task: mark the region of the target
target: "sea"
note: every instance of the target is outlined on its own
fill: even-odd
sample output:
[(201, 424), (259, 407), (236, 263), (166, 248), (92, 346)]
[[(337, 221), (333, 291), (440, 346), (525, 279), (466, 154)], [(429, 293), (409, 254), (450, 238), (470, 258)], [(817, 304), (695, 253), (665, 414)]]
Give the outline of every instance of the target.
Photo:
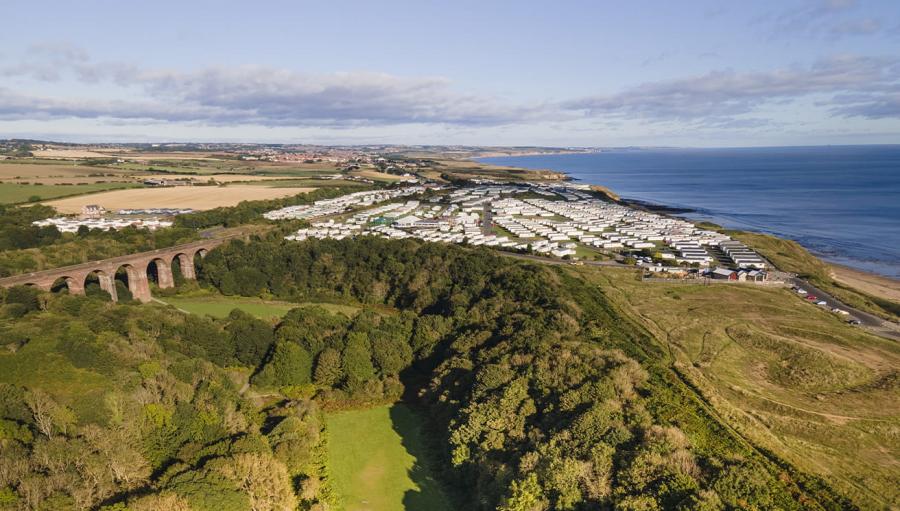
[(712, 149), (619, 149), (588, 153), (482, 158), (479, 162), (564, 172), (576, 182), (603, 185), (624, 198), (686, 210), (678, 215), (697, 220), (705, 220), (730, 228), (763, 232), (795, 240), (818, 256), (828, 261), (900, 280), (900, 145), (883, 146), (834, 146)]

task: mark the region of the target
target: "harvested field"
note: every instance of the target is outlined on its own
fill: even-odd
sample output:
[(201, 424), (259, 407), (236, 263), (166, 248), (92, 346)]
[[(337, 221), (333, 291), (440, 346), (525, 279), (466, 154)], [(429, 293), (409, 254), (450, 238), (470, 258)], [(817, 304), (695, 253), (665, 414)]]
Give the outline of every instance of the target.
[(311, 191), (315, 188), (273, 188), (261, 186), (235, 185), (224, 187), (211, 187), (205, 186), (187, 187), (147, 188), (117, 191), (46, 202), (62, 213), (79, 213), (84, 205), (91, 204), (98, 204), (109, 210), (129, 208), (191, 208), (197, 210), (204, 210), (219, 207), (233, 206), (242, 201), (253, 200), (264, 200), (285, 197)]
[(366, 170), (354, 171), (350, 173), (352, 175), (370, 179), (391, 182), (409, 179), (408, 177), (384, 173), (375, 170), (367, 169)]
[(131, 152), (114, 151), (110, 152), (101, 153), (101, 157), (113, 157), (132, 160), (155, 160), (159, 161), (170, 160), (221, 160), (221, 158), (216, 157), (215, 153), (193, 152), (157, 152), (145, 153)]
[(31, 202), (38, 200), (45, 200), (104, 191), (130, 187), (135, 185), (131, 183), (105, 183), (54, 185), (49, 184), (45, 185), (21, 184), (5, 182), (0, 182), (0, 204), (17, 204)]

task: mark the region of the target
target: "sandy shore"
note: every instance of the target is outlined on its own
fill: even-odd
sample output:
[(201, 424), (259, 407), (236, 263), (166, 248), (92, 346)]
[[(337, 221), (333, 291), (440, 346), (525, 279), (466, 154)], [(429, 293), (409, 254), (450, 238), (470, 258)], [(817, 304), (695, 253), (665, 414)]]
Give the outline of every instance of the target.
[(842, 283), (865, 293), (893, 301), (900, 302), (900, 281), (891, 278), (836, 264), (829, 264), (834, 279)]

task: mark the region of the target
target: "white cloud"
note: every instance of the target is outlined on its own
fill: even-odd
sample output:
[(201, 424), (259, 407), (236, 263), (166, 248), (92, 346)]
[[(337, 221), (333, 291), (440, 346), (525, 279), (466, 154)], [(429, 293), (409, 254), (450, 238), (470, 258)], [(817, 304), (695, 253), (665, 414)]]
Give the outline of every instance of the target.
[[(568, 101), (563, 104), (565, 108), (585, 111), (587, 115), (637, 118), (649, 121), (676, 120), (691, 120), (748, 114), (767, 104), (779, 101), (787, 102), (814, 95), (823, 95), (829, 97), (821, 104), (841, 115), (857, 115), (865, 117), (880, 117), (891, 116), (889, 111), (877, 112), (877, 103), (900, 86), (900, 58), (851, 57), (847, 56), (822, 60), (808, 67), (800, 67), (762, 72), (715, 71), (703, 75), (681, 79), (642, 84), (615, 94), (594, 96)], [(868, 109), (846, 110), (848, 101), (855, 104), (869, 102), (872, 106)], [(841, 93), (853, 92), (853, 97)]]
[(640, 122), (646, 124), (680, 123), (684, 127), (709, 127), (725, 130), (782, 127), (763, 112), (769, 107), (810, 100), (813, 106), (829, 116), (868, 119), (899, 119), (900, 58), (845, 56), (828, 58), (806, 66), (755, 72), (719, 70), (696, 76), (635, 85), (614, 93), (533, 104), (512, 104), (492, 95), (459, 93), (448, 80), (440, 77), (402, 77), (382, 73), (358, 72), (319, 74), (257, 66), (214, 67), (192, 71), (143, 69), (129, 64), (93, 61), (84, 51), (64, 45), (46, 45), (34, 48), (24, 61), (0, 67), (0, 75), (26, 80), (55, 82), (51, 90), (77, 84), (119, 91), (104, 98), (98, 94), (72, 94), (56, 97), (0, 87), (0, 120), (98, 119), (115, 124), (167, 122), (208, 126), (259, 126), (273, 128), (302, 128), (319, 127), (333, 129), (411, 125), (445, 125), (456, 129), (560, 123), (581, 120)]

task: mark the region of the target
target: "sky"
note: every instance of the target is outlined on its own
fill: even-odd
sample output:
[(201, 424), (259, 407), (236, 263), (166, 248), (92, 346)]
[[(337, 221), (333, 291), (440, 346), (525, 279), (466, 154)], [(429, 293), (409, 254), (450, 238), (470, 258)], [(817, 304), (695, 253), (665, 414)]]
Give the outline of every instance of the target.
[(118, 0), (4, 0), (0, 8), (0, 138), (34, 138), (78, 142), (126, 142), (203, 141), (338, 144), (519, 145), (568, 146), (676, 146), (699, 147), (900, 143), (900, 0), (661, 0), (617, 1), (453, 0), (348, 1)]

